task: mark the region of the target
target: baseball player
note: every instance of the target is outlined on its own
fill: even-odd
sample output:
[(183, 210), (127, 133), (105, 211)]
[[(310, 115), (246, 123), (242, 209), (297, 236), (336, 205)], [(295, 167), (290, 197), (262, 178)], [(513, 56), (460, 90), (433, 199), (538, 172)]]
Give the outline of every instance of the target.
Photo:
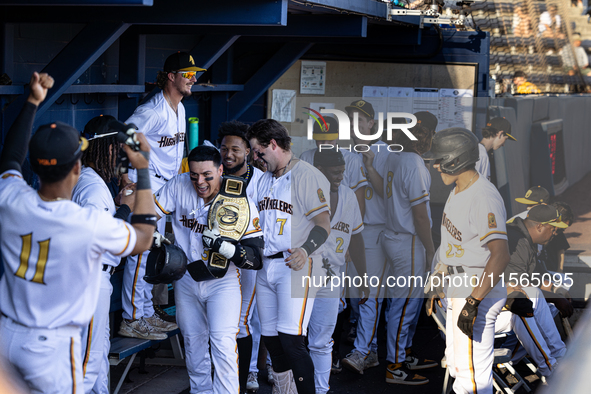
[[(173, 214), (173, 230), (175, 234), (175, 244), (185, 252), (190, 263), (184, 277), (174, 283), (177, 320), (185, 342), (187, 365), (192, 393), (239, 393), (239, 385), (236, 343), (242, 303), (239, 268), (259, 269), (261, 264), (260, 250), (263, 246), (262, 232), (258, 224), (257, 210), (254, 202), (249, 199), (250, 217), (247, 229), (238, 246), (223, 240), (216, 226), (208, 228), (208, 214), (212, 201), (222, 187), (222, 172), (221, 157), (216, 148), (200, 146), (193, 149), (188, 157), (190, 172), (178, 175), (168, 182), (154, 195), (158, 216)], [(196, 282), (192, 277), (198, 264), (197, 260), (208, 261), (210, 253), (219, 253), (229, 260), (229, 266), (224, 276), (217, 279)], [(212, 383), (211, 366), (207, 344), (208, 340), (211, 344), (212, 360), (215, 367), (215, 377)], [(206, 242), (211, 248), (203, 248)]]
[(386, 373), (386, 382), (409, 385), (425, 384), (429, 382), (427, 378), (411, 373), (412, 370), (429, 368), (437, 366), (437, 362), (422, 360), (411, 354), (410, 349), (420, 310), (423, 304), (422, 291), (422, 281), (416, 282), (413, 278), (422, 278), (425, 274), (427, 262), (432, 262), (435, 251), (431, 235), (431, 224), (429, 202), (429, 193), (431, 181), (430, 174), (420, 155), (428, 151), (431, 143), (431, 132), (426, 127), (416, 126), (410, 130), (418, 140), (413, 142), (401, 132), (397, 132), (396, 141), (405, 148), (402, 152), (391, 153), (388, 157), (385, 170), (387, 174), (384, 180), (384, 197), (387, 219), (382, 241), (382, 246), (388, 258), (390, 273), (397, 277), (407, 278), (406, 283), (389, 286), (390, 307), (388, 311), (387, 327), (388, 365)]
[(448, 279), (442, 283), (446, 294), (447, 312), (446, 358), (451, 374), (455, 379), (453, 388), (456, 393), (492, 393), (492, 367), (494, 359), (494, 330), (495, 321), (506, 301), (506, 291), (499, 279), (509, 261), (509, 255), (505, 225), (506, 215), (503, 201), (496, 188), (475, 170), (475, 164), (478, 159), (478, 140), (471, 131), (461, 128), (449, 128), (436, 133), (432, 141), (432, 148), (424, 157), (435, 160), (434, 167), (440, 172), (443, 182), (447, 185), (456, 184), (447, 201), (444, 209), (441, 233), (441, 245), (439, 251), (439, 263), (436, 268), (436, 277)]
[(263, 160), (269, 170), (262, 175), (258, 187), (258, 204), (261, 224), (265, 239), (263, 267), (257, 274), (257, 285), (256, 296), (263, 340), (271, 357), (274, 374), (274, 389), (279, 393), (291, 392), (294, 379), (299, 394), (315, 394), (314, 365), (304, 343), (307, 328), (317, 288), (311, 285), (311, 278), (325, 273), (322, 267), (322, 250), (330, 232), (329, 199), (329, 184), (325, 177), (313, 166), (294, 157), (290, 147), (291, 140), (286, 129), (277, 121), (269, 119), (258, 121), (249, 128), (247, 135), (256, 158)]
[(438, 120), (436, 116), (431, 113), (427, 111), (420, 111), (413, 114), (417, 119), (417, 125), (424, 127), (430, 132), (432, 136), (436, 133), (436, 131), (438, 124)]
[[(107, 212), (116, 217), (125, 220), (129, 215), (134, 206), (133, 202), (135, 197), (122, 191), (120, 208), (116, 211), (114, 201), (107, 185), (117, 174), (116, 169), (117, 152), (119, 148), (119, 143), (116, 138), (117, 131), (109, 128), (110, 121), (116, 121), (114, 117), (101, 115), (90, 120), (84, 128), (84, 134), (88, 136), (89, 146), (83, 153), (81, 160), (82, 168), (79, 179), (72, 191), (72, 201), (84, 207), (90, 207)], [(111, 276), (115, 269), (120, 264), (120, 258), (109, 253), (105, 253), (102, 257), (102, 268), (100, 290), (97, 308), (89, 324), (82, 332), (84, 388), (84, 393), (109, 393), (108, 377), (110, 341), (109, 318), (110, 298), (112, 293)], [(165, 334), (152, 332), (146, 336), (150, 339), (166, 339)]]
[[(153, 192), (159, 189), (179, 171), (184, 153), (184, 145), (186, 125), (185, 110), (180, 100), (191, 95), (191, 87), (196, 81), (196, 72), (205, 70), (196, 66), (192, 57), (185, 52), (177, 52), (166, 59), (163, 69), (158, 75), (158, 85), (162, 90), (145, 103), (139, 106), (126, 122), (135, 124), (146, 136), (153, 152), (150, 162), (150, 170)], [(124, 273), (122, 298), (123, 318), (119, 331), (119, 335), (143, 338), (140, 326), (144, 325), (141, 320), (158, 331), (169, 331), (178, 328), (176, 324), (162, 320), (154, 311), (152, 300), (152, 286), (143, 280), (147, 252), (142, 255), (128, 258)], [(158, 233), (165, 234), (165, 219), (158, 223)], [(136, 177), (134, 170), (129, 170), (129, 181), (134, 182)]]
[[(352, 132), (354, 143), (370, 145), (370, 150), (360, 154), (363, 159), (364, 172), (370, 184), (366, 188), (363, 238), (367, 240), (365, 247), (368, 277), (374, 276), (383, 279), (386, 274), (386, 258), (380, 243), (380, 233), (384, 230), (385, 224), (383, 193), (383, 181), (385, 174), (383, 173), (388, 155), (387, 145), (383, 141), (377, 140), (372, 142), (359, 139)], [(359, 306), (359, 319), (357, 325), (357, 333), (353, 351), (342, 360), (342, 365), (362, 375), (365, 369), (379, 365), (377, 354), (377, 329), (383, 296), (380, 292), (381, 284), (377, 287), (371, 287), (368, 300)], [(372, 133), (375, 125), (374, 117), (375, 113), (372, 104), (360, 99), (346, 107), (352, 126), (357, 114), (357, 120), (358, 129), (361, 134), (368, 135)], [(352, 269), (350, 276), (356, 275)], [(365, 274), (357, 272), (358, 276)]]
[[(569, 301), (570, 296), (565, 288), (553, 284), (546, 279), (553, 278), (540, 265), (537, 260), (538, 245), (547, 243), (555, 234), (557, 229), (566, 228), (567, 224), (562, 221), (555, 207), (551, 205), (540, 204), (535, 206), (529, 211), (526, 219), (517, 218), (507, 225), (507, 235), (509, 239), (509, 251), (511, 255), (511, 259), (505, 271), (505, 283), (509, 294), (515, 291), (525, 294), (532, 303), (533, 311), (533, 317), (515, 317), (502, 313), (497, 320), (497, 328), (505, 330), (513, 328), (518, 338), (539, 367), (542, 375), (548, 376), (552, 373), (554, 363), (564, 355), (566, 348), (554, 323), (553, 317), (545, 299), (554, 303), (564, 317), (568, 317), (574, 313)], [(515, 324), (519, 319), (522, 324)]]
[[(244, 178), (247, 183), (247, 195), (251, 200), (256, 201), (257, 189), (258, 182), (263, 172), (247, 163), (247, 158), (250, 152), (250, 145), (246, 137), (247, 125), (237, 121), (221, 123), (218, 130), (220, 151), (224, 171), (224, 175), (232, 175)], [(253, 350), (253, 342), (251, 320), (256, 304), (255, 294), (256, 284), (256, 270), (241, 270), (240, 282), (241, 284), (242, 304), (238, 337), (237, 339), (239, 358), (239, 372), (241, 389), (247, 387), (247, 380), (251, 382), (251, 390), (255, 388), (252, 379), (258, 384), (256, 362), (251, 363), (252, 353), (258, 354), (258, 346)]]
[(487, 153), (496, 150), (502, 147), (508, 139), (515, 141), (518, 140), (510, 134), (511, 130), (511, 123), (504, 118), (496, 117), (490, 120), (482, 130), (482, 135), (483, 137), (479, 144), (479, 159), (476, 164), (476, 170), (490, 181), (491, 177), (490, 162)]
[[(365, 272), (365, 247), (362, 234), (363, 226), (361, 214), (355, 195), (343, 182), (346, 162), (341, 152), (332, 149), (315, 152), (314, 164), (327, 179), (330, 184), (331, 222), (331, 232), (326, 244), (331, 246), (324, 254), (324, 264), (328, 264), (331, 270), (330, 275), (338, 279), (345, 264), (345, 253), (349, 249), (358, 272)], [(336, 326), (343, 285), (329, 278), (326, 286), (320, 289), (316, 295), (309, 324), (308, 339), (308, 346), (314, 365), (315, 393), (324, 394), (329, 391), (329, 379), (331, 371), (333, 342), (331, 337)]]
[[(360, 156), (353, 153), (349, 150), (343, 149), (339, 149), (345, 160), (345, 171), (342, 183), (349, 186), (354, 192), (363, 215), (365, 208), (365, 196), (367, 184), (367, 180), (363, 172), (363, 164)], [(320, 145), (327, 145), (338, 146), (338, 140), (339, 126), (338, 121), (331, 117), (325, 117), (326, 125), (321, 127), (318, 123), (314, 123), (313, 130), (313, 137), (317, 145), (317, 149), (311, 149), (302, 153), (300, 159), (314, 165), (314, 155), (320, 149)]]
[[(135, 196), (135, 212), (129, 225), (107, 212), (88, 207), (82, 207), (70, 201), (72, 190), (78, 179), (81, 171), (80, 157), (89, 144), (72, 126), (57, 122), (41, 126), (29, 142), (37, 106), (43, 101), (54, 80), (49, 75), (34, 73), (30, 82), (30, 95), (21, 112), (8, 132), (0, 160), (0, 237), (4, 274), (0, 280), (0, 351), (15, 367), (33, 393), (58, 392), (74, 392), (83, 388), (81, 337), (82, 328), (88, 325), (96, 309), (99, 292), (103, 253), (108, 252), (117, 256), (139, 253), (150, 247), (156, 220), (151, 194), (147, 160), (142, 153), (148, 154), (149, 147), (143, 135), (138, 134), (141, 152), (135, 152), (126, 145), (124, 149), (131, 162), (138, 170), (138, 181)], [(32, 168), (40, 178), (40, 189), (36, 191), (26, 184), (21, 175), (21, 167), (27, 152), (27, 144)]]

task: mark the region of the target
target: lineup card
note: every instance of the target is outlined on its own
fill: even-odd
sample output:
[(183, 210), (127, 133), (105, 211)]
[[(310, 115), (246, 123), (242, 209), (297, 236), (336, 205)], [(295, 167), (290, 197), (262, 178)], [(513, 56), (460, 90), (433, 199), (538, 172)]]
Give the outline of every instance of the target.
[(421, 111), (427, 111), (435, 115), (439, 120), (437, 131), (452, 127), (463, 127), (471, 130), (473, 115), (473, 91), (469, 89), (449, 89), (394, 87), (363, 86), (363, 99), (372, 104), (376, 113), (376, 121), (380, 112), (400, 112), (415, 113)]

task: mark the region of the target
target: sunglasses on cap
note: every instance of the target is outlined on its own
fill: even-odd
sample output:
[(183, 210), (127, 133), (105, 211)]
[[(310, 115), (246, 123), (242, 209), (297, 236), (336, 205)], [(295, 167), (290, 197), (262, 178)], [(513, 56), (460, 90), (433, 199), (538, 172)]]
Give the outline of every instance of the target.
[(172, 71), (172, 73), (175, 73), (183, 75), (181, 76), (187, 79), (192, 79), (195, 75), (196, 77), (196, 72), (194, 71)]
[(562, 222), (562, 220), (561, 215), (560, 217), (547, 221), (539, 223), (542, 224), (548, 224), (559, 229), (563, 229), (568, 227), (568, 225), (564, 222)]

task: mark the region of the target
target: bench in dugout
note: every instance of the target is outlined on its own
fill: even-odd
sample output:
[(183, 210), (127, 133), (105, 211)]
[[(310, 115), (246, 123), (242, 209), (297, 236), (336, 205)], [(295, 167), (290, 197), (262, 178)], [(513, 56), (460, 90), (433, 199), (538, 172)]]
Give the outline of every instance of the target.
[[(110, 391), (114, 394), (118, 394), (137, 356), (140, 355), (140, 372), (144, 369), (145, 364), (162, 365), (170, 365), (185, 366), (184, 356), (180, 342), (180, 330), (176, 329), (167, 333), (168, 337), (166, 340), (149, 340), (116, 336), (112, 336), (117, 333), (119, 320), (113, 317), (122, 310), (121, 294), (123, 275), (123, 265), (122, 263), (114, 273), (111, 279), (113, 287), (113, 291), (111, 299), (110, 314), (111, 333), (112, 335), (109, 356), (109, 362), (110, 366), (116, 366), (125, 361), (127, 364), (114, 390)], [(160, 349), (162, 343), (169, 341), (171, 350)], [(172, 307), (164, 310), (171, 315), (176, 309)], [(111, 372), (109, 369), (109, 387), (111, 387)], [(173, 286), (169, 285), (169, 293)], [(153, 357), (156, 353), (159, 357)]]

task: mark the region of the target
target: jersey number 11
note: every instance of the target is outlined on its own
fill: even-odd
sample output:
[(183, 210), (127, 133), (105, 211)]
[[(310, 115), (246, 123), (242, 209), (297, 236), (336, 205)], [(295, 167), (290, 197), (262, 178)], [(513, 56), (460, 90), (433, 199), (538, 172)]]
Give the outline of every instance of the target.
[[(35, 283), (44, 284), (44, 275), (48, 257), (50, 239), (39, 241), (39, 253), (37, 261), (35, 265), (35, 273), (31, 281)], [(22, 247), (20, 257), (20, 264), (14, 276), (27, 280), (25, 276), (28, 270), (29, 262), (32, 246), (32, 233), (21, 236), (22, 242)]]

